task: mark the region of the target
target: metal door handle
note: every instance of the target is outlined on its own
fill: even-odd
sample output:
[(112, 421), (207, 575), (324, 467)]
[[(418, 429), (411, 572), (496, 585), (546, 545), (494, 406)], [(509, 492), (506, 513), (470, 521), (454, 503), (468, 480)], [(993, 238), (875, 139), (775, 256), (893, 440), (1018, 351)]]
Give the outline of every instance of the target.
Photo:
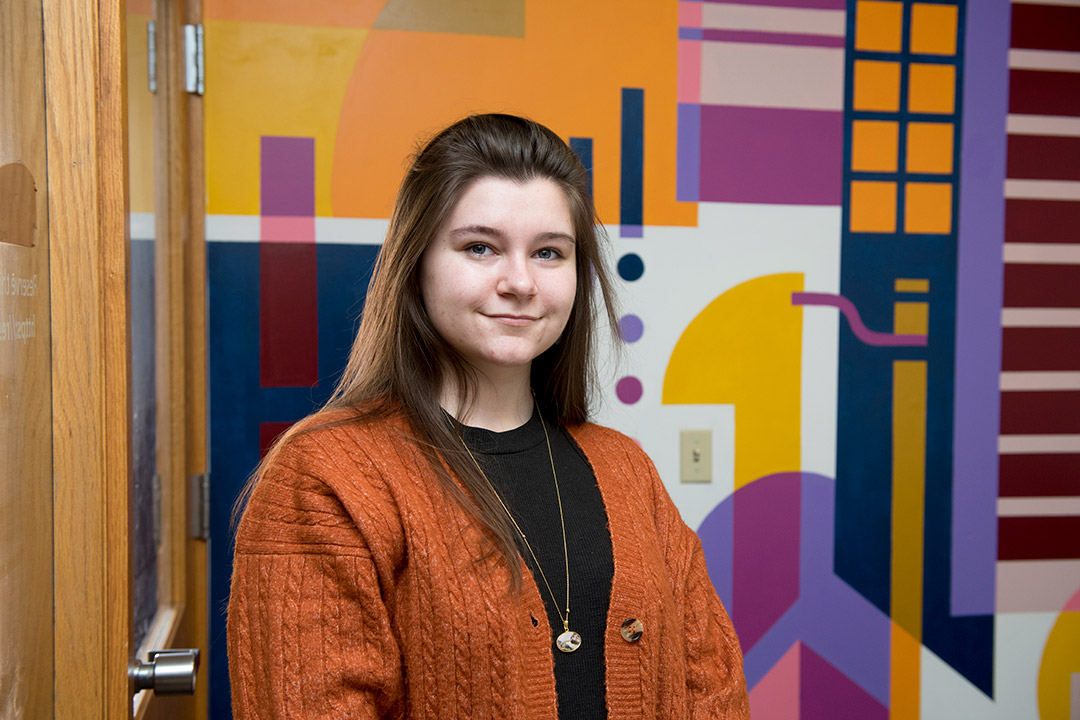
[(198, 648), (177, 650), (152, 651), (148, 653), (149, 662), (145, 663), (136, 659), (129, 667), (129, 677), (133, 682), (135, 692), (150, 689), (158, 695), (167, 695), (194, 694), (200, 655)]

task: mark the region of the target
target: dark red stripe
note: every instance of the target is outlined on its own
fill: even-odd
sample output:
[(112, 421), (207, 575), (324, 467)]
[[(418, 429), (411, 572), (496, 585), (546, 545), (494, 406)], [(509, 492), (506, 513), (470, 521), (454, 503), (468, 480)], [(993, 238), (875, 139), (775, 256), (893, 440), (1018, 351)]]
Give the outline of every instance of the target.
[(279, 437), (294, 424), (290, 422), (262, 422), (260, 425), (260, 458), (264, 457), (278, 437)]
[(1005, 218), (1005, 242), (1026, 242), (1043, 243), (1064, 242), (1075, 243), (1080, 225), (1080, 202), (1072, 201), (1014, 199), (1007, 199), (1006, 203)]
[(1080, 454), (1010, 454), (999, 456), (999, 496), (1004, 497), (1049, 497), (1080, 496)]
[(998, 559), (1003, 560), (1066, 559), (1080, 559), (1080, 517), (1041, 517), (1004, 517), (998, 519)]
[(1080, 391), (1007, 391), (1001, 393), (1001, 434), (1070, 434), (1080, 432)]
[(1022, 308), (1080, 308), (1080, 265), (1032, 264), (1010, 264), (1006, 266), (1004, 278), (1004, 306)]
[(1025, 4), (1012, 4), (1011, 48), (1069, 51), (1080, 51), (1080, 7)]
[(1002, 369), (1006, 371), (1071, 371), (1080, 370), (1080, 328), (1003, 328)]
[(317, 289), (317, 246), (313, 243), (293, 243), (261, 242), (260, 247), (260, 386), (265, 387), (294, 387), (316, 385), (318, 378)]
[(1014, 69), (1010, 71), (1009, 113), (1023, 114), (1080, 116), (1080, 73)]
[(816, 35), (812, 34), (777, 33), (737, 30), (709, 29), (702, 30), (702, 39), (708, 41), (733, 42), (802, 46), (842, 48), (846, 42), (844, 37)]
[(1007, 142), (1007, 177), (1017, 179), (1076, 180), (1080, 180), (1080, 137), (1065, 137), (1030, 135), (1009, 135)]

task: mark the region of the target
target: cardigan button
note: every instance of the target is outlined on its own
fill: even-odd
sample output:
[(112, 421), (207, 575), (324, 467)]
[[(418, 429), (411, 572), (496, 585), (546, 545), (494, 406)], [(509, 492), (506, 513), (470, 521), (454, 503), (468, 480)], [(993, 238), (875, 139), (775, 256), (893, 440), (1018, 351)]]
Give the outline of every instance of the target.
[(636, 642), (640, 639), (643, 633), (644, 626), (640, 620), (633, 618), (629, 618), (622, 623), (620, 632), (624, 640), (631, 643)]

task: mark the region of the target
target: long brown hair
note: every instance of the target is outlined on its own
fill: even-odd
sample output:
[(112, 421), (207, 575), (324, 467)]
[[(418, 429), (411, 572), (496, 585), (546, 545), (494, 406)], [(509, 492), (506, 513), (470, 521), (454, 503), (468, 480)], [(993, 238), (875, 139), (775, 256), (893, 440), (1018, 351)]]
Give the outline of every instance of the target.
[[(387, 234), (370, 281), (360, 326), (343, 375), (322, 411), (350, 409), (359, 421), (374, 419), (397, 409), (407, 418), (418, 445), (447, 492), (486, 530), (497, 552), (507, 561), (516, 588), (521, 583), (516, 534), (495, 494), (466, 453), (437, 401), (447, 380), (462, 391), (462, 407), (468, 407), (478, 378), (474, 370), (435, 330), (422, 303), (419, 266), (423, 254), (472, 182), (488, 176), (524, 183), (534, 179), (548, 179), (562, 189), (568, 203), (574, 229), (577, 285), (574, 304), (561, 340), (532, 361), (532, 387), (545, 415), (570, 426), (587, 420), (596, 383), (595, 344), (601, 304), (613, 334), (617, 325), (612, 288), (600, 243), (604, 231), (598, 225), (587, 169), (562, 139), (540, 123), (512, 115), (490, 114), (466, 117), (438, 133), (417, 152), (401, 184)], [(272, 449), (254, 476), (258, 476), (274, 454)], [(460, 479), (464, 493), (449, 473)], [(303, 423), (307, 430), (319, 424)]]

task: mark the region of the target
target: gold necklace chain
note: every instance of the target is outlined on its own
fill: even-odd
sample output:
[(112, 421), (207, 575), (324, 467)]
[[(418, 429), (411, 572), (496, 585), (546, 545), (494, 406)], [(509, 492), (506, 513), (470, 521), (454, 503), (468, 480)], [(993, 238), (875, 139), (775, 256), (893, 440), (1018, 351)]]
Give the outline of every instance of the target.
[[(475, 466), (487, 483), (525, 544), (547, 588), (557, 612), (563, 624), (564, 631), (556, 640), (556, 645), (560, 651), (567, 653), (575, 651), (581, 645), (581, 638), (579, 634), (569, 629), (570, 601), (570, 586), (568, 552), (565, 521), (550, 439), (547, 428), (538, 404), (534, 396), (534, 404), (544, 432), (559, 510), (566, 574), (566, 609), (564, 614), (561, 609), (544, 571), (524, 532), (480, 465), (462, 436), (451, 421), (451, 426)], [(451, 419), (448, 413), (443, 410), (448, 419)]]

